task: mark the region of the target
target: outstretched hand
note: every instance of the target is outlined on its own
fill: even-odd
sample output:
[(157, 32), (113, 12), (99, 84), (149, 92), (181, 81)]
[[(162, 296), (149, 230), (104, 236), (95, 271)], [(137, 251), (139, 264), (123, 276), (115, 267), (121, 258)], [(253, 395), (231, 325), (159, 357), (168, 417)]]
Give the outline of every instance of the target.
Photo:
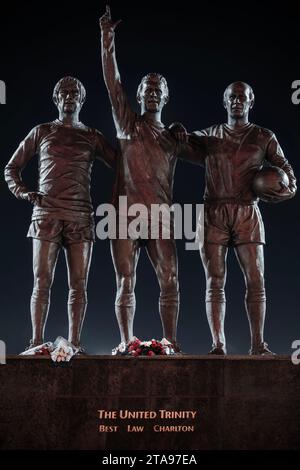
[(186, 128), (179, 122), (175, 122), (169, 126), (169, 130), (174, 138), (175, 138), (177, 142), (182, 143), (187, 143), (188, 139), (188, 134)]
[(186, 143), (188, 140), (188, 135), (186, 130), (184, 126), (180, 123), (173, 123), (168, 127), (164, 128), (164, 130), (160, 133), (158, 138), (159, 142), (163, 149), (167, 152), (173, 152), (176, 144), (181, 143)]
[(119, 20), (115, 22), (112, 21), (110, 8), (109, 5), (106, 5), (106, 10), (104, 14), (104, 15), (101, 16), (99, 21), (100, 25), (101, 30), (108, 29), (114, 30), (117, 26), (122, 20)]

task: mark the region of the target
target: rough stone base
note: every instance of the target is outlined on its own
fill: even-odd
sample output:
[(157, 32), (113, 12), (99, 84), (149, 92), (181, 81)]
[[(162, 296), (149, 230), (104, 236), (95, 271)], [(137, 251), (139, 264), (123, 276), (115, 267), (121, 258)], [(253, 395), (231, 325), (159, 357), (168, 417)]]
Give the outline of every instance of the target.
[[(300, 449), (300, 366), (293, 365), (289, 357), (259, 358), (244, 356), (231, 356), (224, 358), (201, 356), (138, 358), (99, 356), (77, 357), (67, 367), (56, 366), (47, 358), (9, 356), (6, 365), (0, 365), (0, 449), (45, 449), (172, 450), (255, 449)], [(157, 412), (162, 409), (173, 411), (186, 410), (197, 411), (196, 419), (130, 419), (99, 419), (98, 410), (117, 411), (117, 417), (120, 410), (145, 410)], [(194, 432), (154, 432), (153, 426), (158, 424), (173, 426), (194, 426)], [(117, 432), (99, 432), (100, 424), (119, 427)], [(145, 427), (143, 432), (127, 432), (127, 425)]]

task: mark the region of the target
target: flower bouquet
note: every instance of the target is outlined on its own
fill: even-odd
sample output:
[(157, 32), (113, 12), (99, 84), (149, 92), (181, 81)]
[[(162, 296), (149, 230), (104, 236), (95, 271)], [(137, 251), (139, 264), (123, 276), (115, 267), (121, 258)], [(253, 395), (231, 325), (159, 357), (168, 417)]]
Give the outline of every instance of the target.
[(34, 346), (30, 346), (23, 352), (19, 354), (22, 355), (38, 355), (47, 356), (50, 358), (51, 353), (53, 350), (53, 343), (51, 342), (47, 342), (40, 345)]
[(147, 356), (149, 357), (159, 355), (171, 355), (176, 353), (173, 346), (171, 342), (164, 338), (160, 341), (154, 339), (147, 341), (142, 341), (135, 337), (127, 343), (121, 342), (117, 347), (112, 350), (112, 355), (120, 355), (137, 357), (138, 356)]
[(71, 343), (64, 338), (60, 336), (54, 341), (53, 346), (53, 350), (51, 353), (51, 357), (52, 361), (59, 363), (60, 362), (69, 362), (72, 357), (80, 350)]
[(46, 356), (52, 359), (52, 361), (57, 363), (64, 362), (69, 362), (72, 357), (80, 350), (71, 343), (64, 338), (60, 336), (53, 342), (47, 342), (40, 345), (34, 347), (30, 347), (19, 355), (39, 355)]

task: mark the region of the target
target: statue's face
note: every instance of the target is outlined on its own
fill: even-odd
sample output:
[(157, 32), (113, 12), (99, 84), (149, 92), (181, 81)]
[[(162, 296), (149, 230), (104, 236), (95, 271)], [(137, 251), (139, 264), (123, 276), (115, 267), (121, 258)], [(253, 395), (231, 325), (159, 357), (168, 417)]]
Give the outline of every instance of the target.
[(66, 83), (61, 86), (58, 93), (57, 106), (59, 110), (65, 113), (73, 114), (77, 111), (79, 112), (83, 104), (81, 100), (81, 93), (79, 87), (74, 83)]
[(224, 98), (224, 106), (229, 116), (236, 119), (242, 118), (248, 115), (250, 109), (252, 108), (254, 101), (251, 97), (250, 90), (246, 85), (242, 84), (233, 84), (227, 89), (226, 94)]
[(167, 98), (164, 85), (158, 80), (152, 79), (144, 82), (141, 89), (138, 100), (141, 105), (143, 105), (147, 112), (157, 112), (161, 110), (167, 101)]

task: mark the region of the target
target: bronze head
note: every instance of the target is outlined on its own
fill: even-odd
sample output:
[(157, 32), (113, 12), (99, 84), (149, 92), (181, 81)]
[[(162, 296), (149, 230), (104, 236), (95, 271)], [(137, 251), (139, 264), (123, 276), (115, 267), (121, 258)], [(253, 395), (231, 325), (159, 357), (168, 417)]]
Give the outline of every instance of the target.
[(168, 102), (169, 96), (169, 92), (167, 82), (165, 78), (161, 75), (157, 73), (150, 73), (143, 77), (138, 87), (137, 94), (137, 100), (140, 105), (144, 109), (149, 112), (156, 112), (161, 111), (164, 105)]
[(82, 83), (76, 78), (69, 76), (67, 76), (60, 79), (57, 83), (54, 88), (53, 95), (53, 100), (58, 109), (60, 113), (73, 114), (80, 111), (86, 97), (86, 91)]
[(240, 119), (246, 117), (247, 119), (250, 110), (254, 105), (254, 94), (251, 86), (244, 82), (238, 81), (227, 86), (224, 92), (223, 97), (223, 105), (226, 110), (228, 115), (233, 119)]

